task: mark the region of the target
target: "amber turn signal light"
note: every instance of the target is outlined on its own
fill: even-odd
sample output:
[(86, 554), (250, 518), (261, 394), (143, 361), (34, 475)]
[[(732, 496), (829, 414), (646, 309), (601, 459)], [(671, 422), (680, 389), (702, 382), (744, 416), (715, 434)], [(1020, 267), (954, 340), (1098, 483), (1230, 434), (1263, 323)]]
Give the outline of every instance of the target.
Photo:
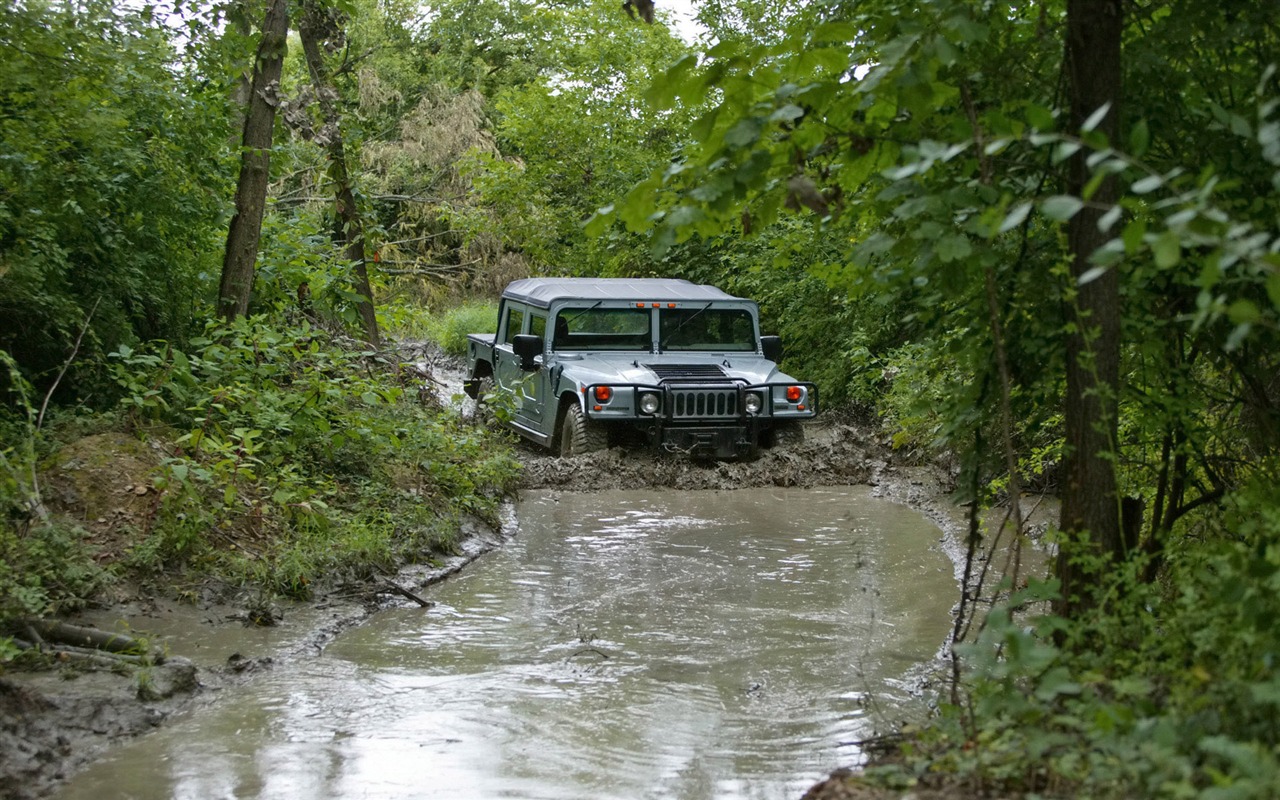
[(796, 403), (800, 401), (803, 397), (803, 389), (799, 386), (789, 386), (786, 391), (786, 397), (789, 402)]
[(598, 403), (607, 403), (612, 398), (613, 394), (612, 388), (608, 386), (596, 386), (594, 389), (594, 396)]

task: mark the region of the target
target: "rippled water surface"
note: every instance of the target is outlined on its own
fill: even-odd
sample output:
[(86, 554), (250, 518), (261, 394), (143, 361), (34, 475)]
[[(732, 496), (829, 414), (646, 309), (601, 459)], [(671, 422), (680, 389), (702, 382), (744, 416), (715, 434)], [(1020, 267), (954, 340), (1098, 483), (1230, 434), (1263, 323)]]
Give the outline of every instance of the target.
[(858, 761), (858, 741), (892, 722), (921, 714), (911, 689), (944, 640), (958, 589), (937, 528), (914, 511), (871, 497), (865, 488), (530, 495), (518, 508), (519, 533), (508, 545), (424, 593), (436, 607), (391, 609), (339, 637), (320, 657), (282, 664), (228, 697), (118, 751), (73, 780), (63, 798), (795, 798), (830, 769)]

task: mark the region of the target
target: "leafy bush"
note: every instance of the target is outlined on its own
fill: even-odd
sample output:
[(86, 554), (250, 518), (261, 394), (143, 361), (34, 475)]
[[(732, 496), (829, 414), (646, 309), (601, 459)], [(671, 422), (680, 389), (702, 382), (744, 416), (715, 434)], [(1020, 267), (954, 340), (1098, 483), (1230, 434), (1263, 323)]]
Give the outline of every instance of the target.
[[(0, 349), (0, 364), (9, 374), (11, 404), (0, 407), (0, 439), (5, 445), (0, 451), (0, 622), (27, 615), (42, 615), (78, 606), (101, 586), (108, 576), (94, 562), (92, 552), (83, 544), (83, 530), (46, 519), (41, 501), (37, 476), (37, 462), (41, 433), (36, 412), (31, 403), (31, 389), (19, 372), (18, 364), (4, 351)], [(0, 661), (5, 659), (0, 647)]]
[(991, 613), (977, 642), (959, 647), (970, 670), (964, 684), (966, 703), (946, 709), (907, 750), (903, 764), (889, 769), (892, 780), (946, 780), (1007, 794), (1033, 793), (1049, 797), (1271, 798), (1280, 795), (1280, 679), (1280, 629), (1273, 622), (1280, 617), (1280, 505), (1274, 493), (1274, 467), (1228, 498), (1226, 515), (1198, 522), (1198, 544), (1171, 554), (1165, 584), (1143, 583), (1141, 558), (1112, 568), (1104, 607), (1088, 618), (1067, 620), (1045, 615), (1029, 622), (1013, 610), (1054, 596), (1057, 582), (1034, 584)]
[[(155, 25), (150, 8), (125, 10), (107, 2), (73, 4), (7, 3), (0, 7), (0, 28), (5, 34), (5, 56), (0, 62), (0, 139), (5, 143), (0, 174), (0, 343), (41, 387), (73, 350), (81, 331), (80, 355), (95, 356), (136, 337), (182, 340), (209, 285), (226, 231), (221, 217), (231, 188), (221, 167), (226, 148), (224, 97), (218, 85), (186, 86), (163, 26)], [(92, 384), (73, 379), (81, 372), (73, 369), (61, 388)]]
[(117, 379), (126, 390), (125, 406), (137, 421), (160, 421), (179, 430), (176, 455), (168, 459), (155, 483), (163, 498), (150, 538), (133, 552), (134, 564), (147, 568), (174, 561), (198, 563), (235, 579), (265, 582), (276, 591), (303, 596), (317, 578), (338, 569), (363, 574), (450, 543), (459, 515), (470, 514), (493, 518), (498, 502), (517, 472), (507, 449), (493, 446), (484, 433), (465, 428), (455, 412), (419, 405), (393, 364), (377, 361), (371, 353), (342, 350), (309, 324), (279, 330), (258, 318), (211, 326), (190, 355), (160, 342), (141, 352), (122, 347), (115, 355)]

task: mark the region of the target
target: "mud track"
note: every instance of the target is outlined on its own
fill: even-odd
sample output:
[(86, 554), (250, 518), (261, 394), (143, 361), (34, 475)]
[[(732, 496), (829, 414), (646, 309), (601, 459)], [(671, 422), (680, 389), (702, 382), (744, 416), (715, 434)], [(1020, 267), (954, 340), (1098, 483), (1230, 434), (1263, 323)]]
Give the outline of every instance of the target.
[[(372, 586), (338, 588), (306, 604), (283, 607), (283, 632), (260, 636), (243, 628), (244, 608), (212, 600), (191, 604), (158, 599), (164, 591), (136, 591), (77, 618), (77, 622), (155, 634), (157, 643), (198, 667), (195, 684), (181, 687), (164, 697), (147, 699), (139, 690), (140, 675), (126, 672), (84, 672), (55, 665), (50, 671), (0, 675), (0, 797), (21, 800), (51, 796), (62, 781), (108, 751), (114, 745), (162, 726), (170, 716), (215, 700), (222, 692), (233, 691), (260, 670), (273, 668), (292, 659), (313, 657), (343, 630), (358, 624), (381, 608), (403, 601)], [(917, 508), (937, 523), (952, 542), (958, 541), (961, 519), (946, 498), (950, 476), (943, 469), (911, 465), (893, 452), (881, 435), (852, 420), (832, 415), (807, 423), (804, 443), (761, 452), (757, 459), (735, 462), (696, 462), (684, 457), (618, 448), (563, 460), (531, 446), (516, 445), (524, 468), (521, 489), (585, 492), (624, 488), (731, 490), (772, 486), (873, 485), (879, 494)], [(501, 545), (515, 530), (514, 523), (497, 532), (472, 523), (458, 552), (443, 565), (407, 567), (392, 579), (399, 586), (418, 589), (447, 577), (480, 555)]]

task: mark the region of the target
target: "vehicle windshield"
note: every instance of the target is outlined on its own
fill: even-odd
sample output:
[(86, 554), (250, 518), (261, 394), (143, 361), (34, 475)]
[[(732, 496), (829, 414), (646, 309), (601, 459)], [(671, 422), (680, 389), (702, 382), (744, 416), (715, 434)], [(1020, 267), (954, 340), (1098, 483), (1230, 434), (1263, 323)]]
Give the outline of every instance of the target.
[(648, 309), (630, 308), (602, 308), (597, 306), (564, 309), (556, 316), (552, 346), (556, 351), (577, 350), (650, 350), (652, 341), (651, 328), (651, 315)]
[(736, 351), (756, 351), (755, 329), (752, 316), (747, 310), (712, 308), (708, 306), (661, 310), (659, 338), (662, 351), (706, 351), (713, 352)]

